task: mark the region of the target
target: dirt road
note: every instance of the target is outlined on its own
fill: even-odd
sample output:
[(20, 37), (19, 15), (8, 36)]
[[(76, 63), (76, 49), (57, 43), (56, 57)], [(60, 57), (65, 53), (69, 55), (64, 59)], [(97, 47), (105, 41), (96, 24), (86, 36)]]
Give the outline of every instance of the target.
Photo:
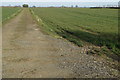
[(57, 39), (50, 36), (42, 33), (39, 27), (33, 19), (30, 13), (29, 9), (23, 9), (23, 10), (20, 14), (9, 21), (4, 25), (2, 30), (3, 32), (3, 57), (3, 78), (61, 78), (86, 77), (90, 77), (88, 78), (95, 77), (117, 77), (118, 75), (118, 71), (109, 67), (110, 66), (105, 65), (102, 61), (98, 61), (97, 59), (92, 56), (81, 53), (80, 53), (82, 49), (67, 41), (63, 39)]

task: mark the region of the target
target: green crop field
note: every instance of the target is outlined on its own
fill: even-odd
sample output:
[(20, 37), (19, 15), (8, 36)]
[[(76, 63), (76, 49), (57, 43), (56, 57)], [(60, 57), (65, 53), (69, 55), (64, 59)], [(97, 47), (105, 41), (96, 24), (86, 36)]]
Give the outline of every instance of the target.
[(6, 20), (19, 10), (21, 9), (19, 8), (13, 8), (7, 7), (3, 7), (2, 10), (2, 21), (4, 22)]
[(34, 12), (34, 14), (38, 16), (42, 21), (42, 28), (48, 32), (53, 33), (51, 34), (56, 34), (63, 37), (72, 42), (78, 45), (79, 46), (84, 46), (84, 42), (85, 42), (98, 46), (105, 46), (109, 49), (114, 53), (118, 54), (119, 56), (119, 46), (120, 48), (118, 41), (118, 9), (98, 9), (80, 8), (31, 8), (30, 10)]

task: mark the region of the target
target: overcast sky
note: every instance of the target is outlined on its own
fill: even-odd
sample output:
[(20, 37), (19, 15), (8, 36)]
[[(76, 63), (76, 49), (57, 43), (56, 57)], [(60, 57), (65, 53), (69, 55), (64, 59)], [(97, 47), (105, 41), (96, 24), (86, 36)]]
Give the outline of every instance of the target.
[(2, 0), (2, 2), (116, 2), (120, 1), (120, 0)]
[(35, 6), (33, 5), (40, 7), (45, 7), (54, 6), (58, 7), (64, 5), (65, 6), (69, 6), (69, 8), (72, 4), (73, 6), (78, 5), (80, 7), (87, 7), (96, 6), (111, 5), (118, 5), (118, 3), (120, 0), (2, 0), (2, 4), (0, 4), (1, 7), (1, 5), (4, 6), (10, 6), (8, 5), (13, 6), (17, 6), (18, 5), (22, 6), (24, 4), (29, 4), (29, 6)]

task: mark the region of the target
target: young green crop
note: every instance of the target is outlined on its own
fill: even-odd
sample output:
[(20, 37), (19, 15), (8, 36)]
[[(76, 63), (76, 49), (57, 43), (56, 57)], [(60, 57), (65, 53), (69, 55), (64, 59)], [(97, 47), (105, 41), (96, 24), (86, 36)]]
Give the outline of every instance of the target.
[(83, 45), (81, 41), (82, 40), (84, 42), (88, 42), (98, 46), (106, 46), (110, 49), (112, 49), (117, 55), (119, 52), (119, 46), (120, 48), (118, 41), (118, 9), (98, 9), (80, 8), (32, 8), (32, 9), (37, 16), (41, 19), (44, 24), (44, 28), (48, 31), (59, 35), (78, 45), (78, 46), (82, 46)]
[(2, 10), (2, 21), (4, 21), (9, 17), (18, 11), (20, 8), (15, 8), (7, 7), (3, 7)]

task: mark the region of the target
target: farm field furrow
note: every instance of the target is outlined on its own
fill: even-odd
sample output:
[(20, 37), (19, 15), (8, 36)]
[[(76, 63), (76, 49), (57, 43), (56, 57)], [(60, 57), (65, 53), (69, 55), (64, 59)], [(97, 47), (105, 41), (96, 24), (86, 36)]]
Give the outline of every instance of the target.
[(21, 9), (19, 8), (15, 8), (7, 7), (3, 7), (2, 10), (2, 22), (4, 22), (6, 20), (19, 10)]
[(78, 45), (79, 46), (83, 46), (84, 42), (88, 42), (89, 43), (98, 46), (107, 46), (107, 48), (111, 50), (114, 53), (118, 55), (119, 55), (120, 50), (119, 50), (118, 35), (118, 9), (98, 9), (80, 8), (31, 8), (31, 9), (34, 13), (36, 15), (42, 20), (43, 29), (48, 32), (59, 35)]

